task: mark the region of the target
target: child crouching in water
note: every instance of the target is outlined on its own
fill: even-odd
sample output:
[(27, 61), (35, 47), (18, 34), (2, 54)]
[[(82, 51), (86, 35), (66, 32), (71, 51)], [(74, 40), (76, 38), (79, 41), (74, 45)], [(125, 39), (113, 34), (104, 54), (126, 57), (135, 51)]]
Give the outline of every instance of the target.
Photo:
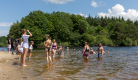
[(63, 50), (65, 46), (63, 46), (59, 48), (58, 53), (58, 54), (60, 58), (63, 52)]
[(17, 52), (17, 55), (20, 60), (21, 55), (23, 54), (23, 50), (22, 46), (23, 42), (21, 39), (20, 41), (17, 47), (16, 46), (17, 50), (16, 48)]
[(28, 54), (29, 52), (29, 57), (28, 61), (30, 62), (31, 55), (33, 47), (34, 42), (32, 41), (30, 41), (29, 45), (29, 49)]

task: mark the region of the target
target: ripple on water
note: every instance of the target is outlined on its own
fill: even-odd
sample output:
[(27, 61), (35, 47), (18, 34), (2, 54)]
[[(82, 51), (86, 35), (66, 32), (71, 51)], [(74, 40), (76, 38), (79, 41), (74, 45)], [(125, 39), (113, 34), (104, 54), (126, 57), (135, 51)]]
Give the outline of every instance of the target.
[[(88, 60), (82, 57), (82, 53), (80, 52), (74, 52), (76, 53), (70, 52), (66, 53), (66, 51), (64, 51), (64, 57), (59, 57), (56, 53), (56, 56), (53, 62), (54, 63), (47, 63), (46, 60), (46, 56), (44, 50), (34, 50), (32, 54), (31, 63), (26, 63), (30, 66), (27, 68), (25, 68), (31, 76), (33, 76), (40, 79), (48, 79), (73, 80), (95, 80), (126, 80), (130, 79), (133, 80), (138, 80), (138, 63), (137, 65), (138, 59), (138, 53), (137, 49), (138, 47), (104, 47), (105, 52), (110, 51), (110, 53), (106, 53), (102, 58), (98, 59), (97, 57), (98, 55), (96, 54), (92, 55), (91, 53)], [(97, 47), (93, 47), (93, 50), (96, 52)], [(75, 48), (78, 49), (83, 49), (81, 48)], [(53, 55), (52, 53), (51, 55)], [(71, 52), (71, 49), (70, 50)]]

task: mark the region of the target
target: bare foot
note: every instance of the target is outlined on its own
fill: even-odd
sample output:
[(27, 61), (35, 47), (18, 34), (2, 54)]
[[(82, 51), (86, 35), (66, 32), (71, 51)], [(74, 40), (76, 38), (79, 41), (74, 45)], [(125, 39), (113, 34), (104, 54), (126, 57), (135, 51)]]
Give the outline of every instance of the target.
[(24, 66), (28, 66), (26, 65), (21, 65)]

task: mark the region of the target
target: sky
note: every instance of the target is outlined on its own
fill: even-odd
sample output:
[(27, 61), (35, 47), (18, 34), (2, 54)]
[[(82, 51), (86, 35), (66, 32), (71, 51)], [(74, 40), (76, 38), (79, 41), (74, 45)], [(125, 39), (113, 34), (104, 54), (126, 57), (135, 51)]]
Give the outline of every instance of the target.
[(125, 18), (125, 20), (129, 18), (129, 19), (134, 20), (138, 20), (138, 5), (137, 7), (138, 0), (0, 0), (0, 36), (7, 36), (8, 32), (9, 34), (10, 26), (14, 23), (12, 22), (21, 21), (21, 18), (26, 16), (28, 15), (30, 11), (39, 10), (43, 11), (44, 12), (52, 13), (53, 11), (57, 11), (66, 12), (72, 14), (78, 14), (82, 16), (86, 17), (90, 14), (92, 17), (97, 16), (102, 16), (104, 17), (105, 15), (110, 17), (113, 16), (118, 17), (120, 16)]

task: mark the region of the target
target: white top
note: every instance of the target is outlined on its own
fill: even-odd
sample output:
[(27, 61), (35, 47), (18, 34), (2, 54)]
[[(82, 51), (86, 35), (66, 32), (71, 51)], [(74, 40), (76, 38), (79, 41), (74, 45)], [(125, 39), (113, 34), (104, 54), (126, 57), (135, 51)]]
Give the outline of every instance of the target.
[(33, 49), (33, 46), (31, 45), (30, 44), (29, 49)]
[(24, 43), (28, 43), (28, 39), (30, 35), (22, 35), (23, 41)]
[(23, 43), (22, 47), (25, 48), (29, 48), (29, 42), (28, 41), (29, 35), (22, 35)]
[(20, 48), (23, 48), (23, 42), (21, 42)]
[(19, 52), (23, 52), (23, 46), (22, 48), (23, 42), (21, 42), (20, 48), (18, 50)]

